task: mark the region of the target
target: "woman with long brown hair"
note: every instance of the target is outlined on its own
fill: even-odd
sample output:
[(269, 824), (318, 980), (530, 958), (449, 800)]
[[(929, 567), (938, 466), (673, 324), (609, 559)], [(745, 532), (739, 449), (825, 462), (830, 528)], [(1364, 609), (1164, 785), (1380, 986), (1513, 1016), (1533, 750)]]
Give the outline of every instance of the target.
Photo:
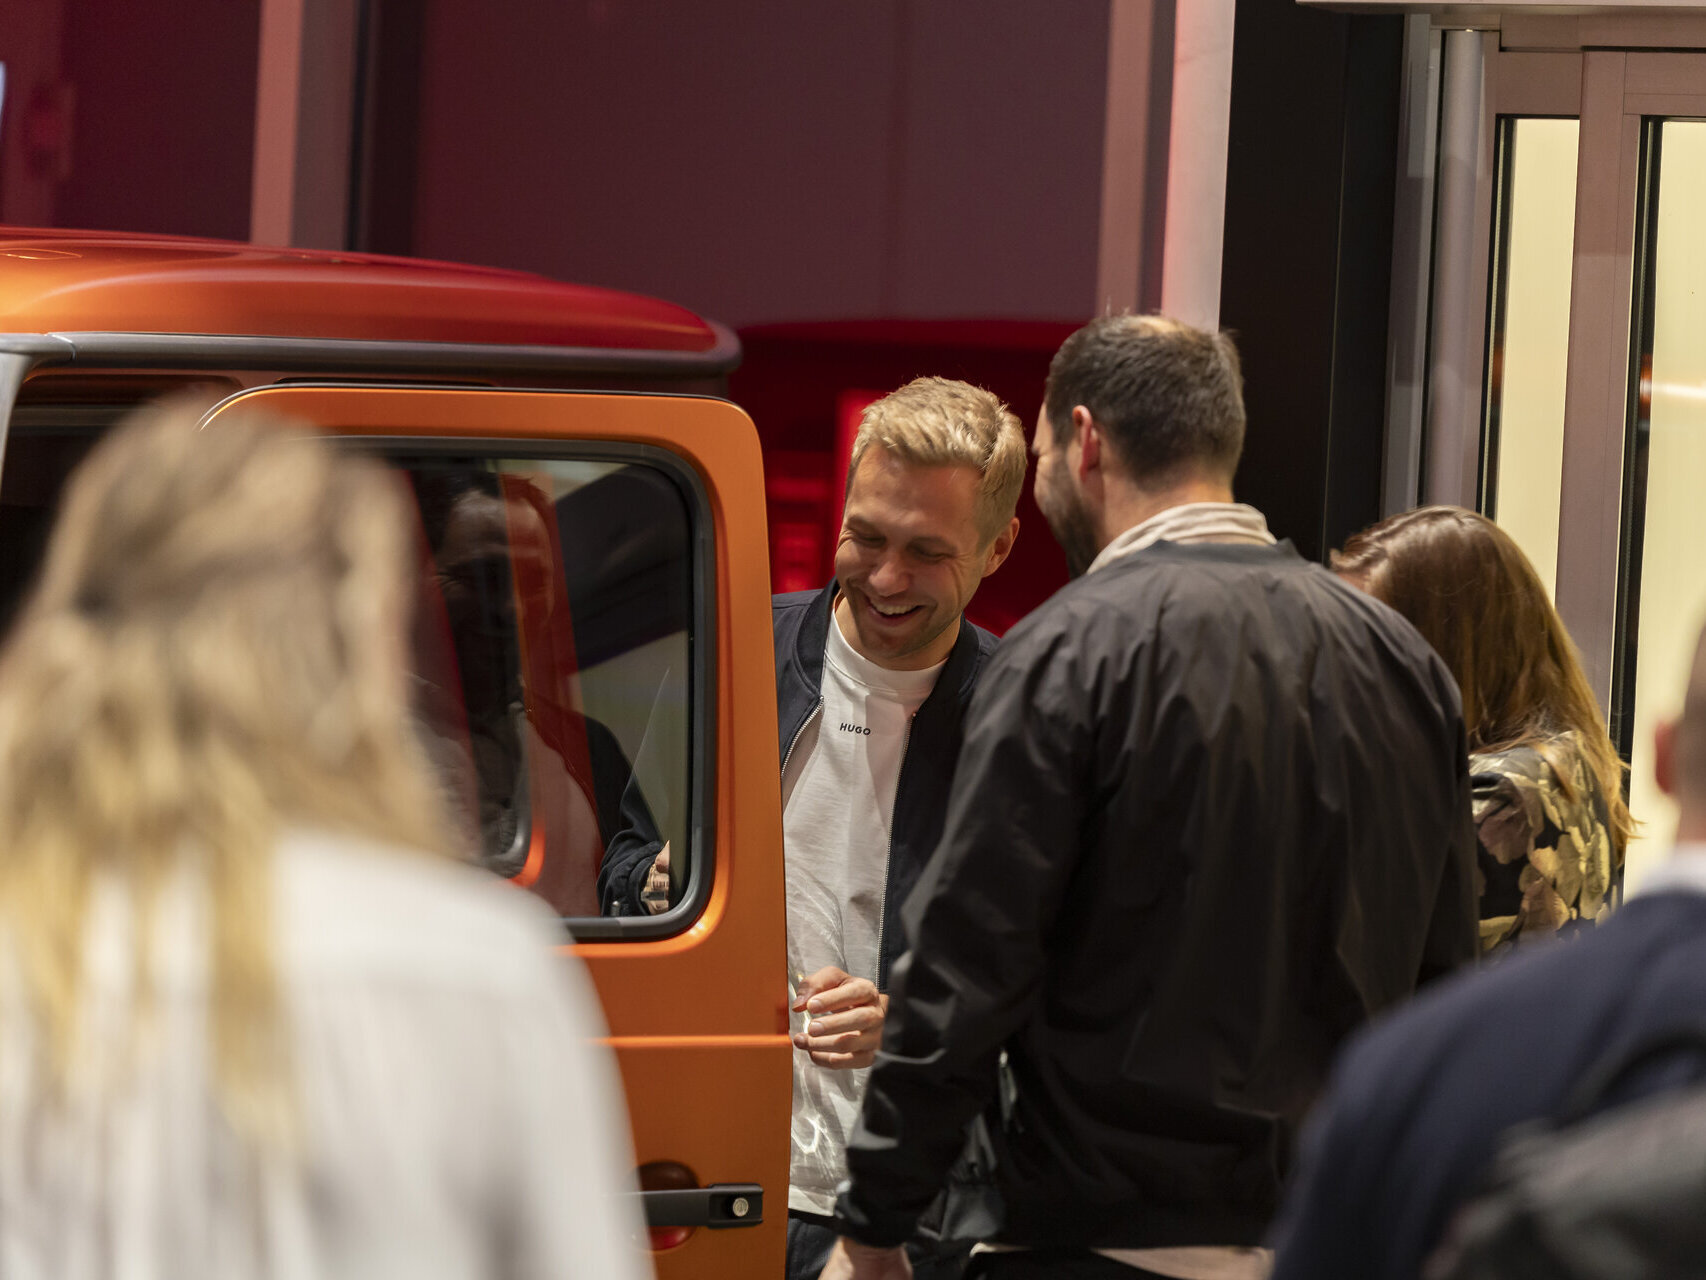
[(1623, 769), (1572, 642), (1531, 563), (1507, 533), (1483, 516), (1457, 507), (1431, 506), (1400, 513), (1354, 536), (1331, 558), (1334, 572), (1405, 615), (1438, 652), (1459, 683), (1467, 732), (1479, 857), (1481, 936), (1483, 953), (1599, 919), (1611, 907), (1633, 823), (1623, 797)]
[(632, 1198), (614, 1194), (632, 1165), (614, 1069), (586, 1040), (602, 1033), (596, 1002), (543, 909), (520, 892), (443, 854), (449, 824), (409, 719), (406, 630), (414, 575), (402, 485), (376, 464), (343, 455), (298, 427), (229, 415), (204, 431), (194, 410), (155, 410), (102, 442), (71, 480), (39, 582), (0, 658), (0, 1273), (10, 1278), (245, 1277), (635, 1277), (646, 1272)]

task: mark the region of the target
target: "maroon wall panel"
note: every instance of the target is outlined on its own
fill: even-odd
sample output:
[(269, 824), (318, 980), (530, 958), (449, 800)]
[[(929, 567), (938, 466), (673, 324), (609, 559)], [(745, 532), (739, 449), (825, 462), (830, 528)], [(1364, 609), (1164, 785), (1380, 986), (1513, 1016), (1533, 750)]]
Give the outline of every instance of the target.
[(56, 219), (58, 225), (247, 239), (248, 232), (257, 74), (260, 0), (67, 0), (64, 10), (62, 68), (75, 96), (69, 171), (57, 194)]
[(414, 252), (525, 269), (664, 295), (732, 324), (857, 316), (1081, 317), (1093, 304), (1099, 208), (1108, 0), (963, 0), (925, 5), (896, 0), (722, 0), (709, 5), (647, 0), (431, 0), (423, 38)]

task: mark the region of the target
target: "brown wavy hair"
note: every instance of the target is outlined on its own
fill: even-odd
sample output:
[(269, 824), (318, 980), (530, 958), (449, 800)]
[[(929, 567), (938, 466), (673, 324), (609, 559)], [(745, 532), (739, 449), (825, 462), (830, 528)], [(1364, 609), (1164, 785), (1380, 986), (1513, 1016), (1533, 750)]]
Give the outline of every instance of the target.
[(1611, 743), (1601, 711), (1582, 669), (1578, 653), (1530, 561), (1508, 534), (1482, 515), (1456, 506), (1429, 506), (1394, 515), (1351, 537), (1330, 559), (1335, 573), (1397, 610), (1414, 625), (1445, 662), (1459, 684), (1470, 751), (1488, 752), (1531, 746), (1546, 758), (1569, 795), (1571, 770), (1550, 744), (1570, 732), (1605, 796), (1617, 859), (1621, 858), (1634, 826), (1623, 796), (1624, 767)]

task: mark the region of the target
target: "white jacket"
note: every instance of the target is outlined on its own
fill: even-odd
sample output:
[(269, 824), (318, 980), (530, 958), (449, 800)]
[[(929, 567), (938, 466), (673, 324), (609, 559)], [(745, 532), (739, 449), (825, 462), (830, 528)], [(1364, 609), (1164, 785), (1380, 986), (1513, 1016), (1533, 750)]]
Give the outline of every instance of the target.
[[(275, 858), (276, 959), (290, 1035), (291, 1070), (302, 1112), (302, 1160), (261, 1159), (232, 1136), (212, 1098), (206, 1014), (204, 899), (187, 877), (161, 898), (152, 935), (157, 1010), (145, 1027), (140, 1065), (131, 1063), (134, 958), (129, 897), (111, 882), (98, 888), (90, 909), (84, 1013), (69, 1107), (42, 1107), (35, 1028), (21, 1000), (16, 965), (0, 937), (0, 1275), (9, 1280), (482, 1280), (505, 1277), (635, 1280), (650, 1273), (637, 1206), (628, 1195), (633, 1165), (619, 1080), (609, 1053), (591, 1042), (604, 1033), (599, 1007), (579, 963), (555, 951), (561, 927), (526, 895), (473, 868), (329, 835), (299, 834), (282, 841)], [(114, 1069), (128, 1083), (104, 1094), (81, 1086)]]

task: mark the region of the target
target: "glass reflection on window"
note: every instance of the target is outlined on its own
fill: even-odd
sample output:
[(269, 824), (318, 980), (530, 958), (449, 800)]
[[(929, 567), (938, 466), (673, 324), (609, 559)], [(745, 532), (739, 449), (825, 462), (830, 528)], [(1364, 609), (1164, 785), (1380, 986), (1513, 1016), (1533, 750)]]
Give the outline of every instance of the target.
[(689, 517), (680, 492), (659, 468), (621, 462), (424, 457), (396, 459), (417, 498), (424, 544), (415, 630), (416, 706), (423, 741), (438, 770), (465, 844), (485, 866), (538, 894), (563, 917), (660, 913), (679, 900), (688, 878), (689, 681), (692, 617)]

